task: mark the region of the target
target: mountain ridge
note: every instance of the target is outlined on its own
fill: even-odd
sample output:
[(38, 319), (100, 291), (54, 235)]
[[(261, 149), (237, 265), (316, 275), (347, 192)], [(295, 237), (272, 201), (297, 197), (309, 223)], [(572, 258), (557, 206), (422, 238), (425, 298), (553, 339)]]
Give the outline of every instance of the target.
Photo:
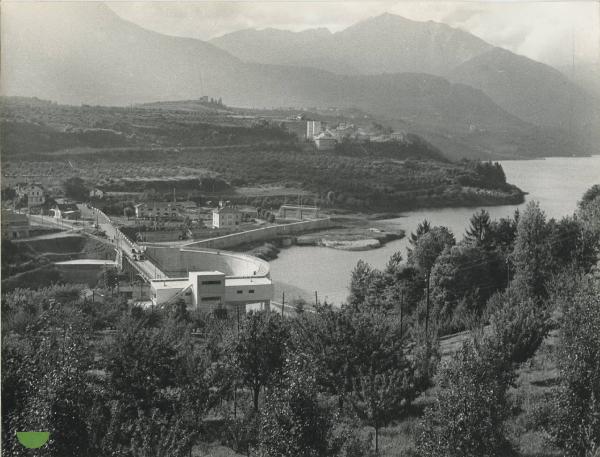
[[(510, 157), (517, 158), (564, 153), (562, 142), (575, 154), (586, 154), (587, 150), (551, 132), (539, 143), (539, 128), (518, 118), (502, 109), (480, 90), (447, 81), (440, 77), (421, 73), (374, 75), (340, 75), (315, 68), (247, 63), (211, 44), (190, 38), (172, 37), (144, 29), (120, 18), (104, 5), (96, 5), (95, 9), (69, 4), (35, 5), (33, 19), (26, 15), (9, 20), (3, 15), (3, 33), (2, 61), (9, 62), (2, 74), (2, 86), (6, 95), (29, 95), (71, 104), (127, 105), (133, 103), (180, 99), (196, 99), (203, 95), (222, 97), (227, 105), (246, 107), (319, 106), (361, 107), (401, 128), (425, 135), (437, 147), (456, 157)], [(75, 31), (79, 40), (69, 39)]]
[[(600, 139), (599, 129), (600, 121), (600, 99), (572, 81), (555, 68), (490, 44), (469, 33), (442, 23), (413, 21), (393, 14), (386, 13), (354, 24), (315, 43), (305, 43), (305, 48), (299, 50), (297, 43), (293, 48), (287, 47), (284, 36), (276, 40), (270, 38), (272, 31), (260, 31), (239, 41), (235, 35), (226, 35), (210, 41), (235, 56), (243, 54), (247, 60), (275, 64), (284, 55), (286, 65), (311, 65), (334, 73), (353, 74), (375, 74), (399, 72), (424, 72), (443, 77), (455, 82), (467, 84), (486, 93), (496, 103), (508, 112), (536, 125), (563, 129), (565, 133), (580, 136), (584, 142), (597, 143)], [(260, 47), (251, 41), (259, 35)], [(306, 59), (307, 52), (313, 57), (310, 63)], [(262, 50), (259, 56), (256, 52), (257, 47)], [(327, 60), (327, 54), (335, 57)]]

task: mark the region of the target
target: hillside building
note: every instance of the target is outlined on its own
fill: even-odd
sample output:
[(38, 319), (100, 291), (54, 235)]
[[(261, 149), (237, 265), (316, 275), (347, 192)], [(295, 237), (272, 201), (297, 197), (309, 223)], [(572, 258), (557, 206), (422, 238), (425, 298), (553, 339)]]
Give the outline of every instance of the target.
[(135, 217), (141, 219), (153, 219), (157, 218), (169, 220), (177, 220), (182, 217), (181, 210), (181, 205), (175, 202), (158, 202), (139, 203), (134, 206), (135, 213)]
[(43, 187), (39, 184), (18, 184), (16, 187), (16, 193), (19, 198), (28, 197), (28, 207), (34, 207), (43, 205), (45, 202), (45, 195)]
[(212, 212), (213, 216), (212, 223), (213, 228), (228, 228), (235, 227), (240, 225), (242, 221), (242, 212), (238, 208), (231, 206), (220, 204), (219, 208), (214, 209)]

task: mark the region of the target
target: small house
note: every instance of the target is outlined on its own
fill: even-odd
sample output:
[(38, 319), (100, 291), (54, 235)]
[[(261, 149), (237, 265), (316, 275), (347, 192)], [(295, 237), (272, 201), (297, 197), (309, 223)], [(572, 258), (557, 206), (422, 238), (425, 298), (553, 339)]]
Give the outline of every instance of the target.
[(241, 225), (242, 219), (242, 212), (236, 207), (224, 205), (218, 208), (214, 209), (212, 213), (213, 217), (213, 228), (229, 228)]

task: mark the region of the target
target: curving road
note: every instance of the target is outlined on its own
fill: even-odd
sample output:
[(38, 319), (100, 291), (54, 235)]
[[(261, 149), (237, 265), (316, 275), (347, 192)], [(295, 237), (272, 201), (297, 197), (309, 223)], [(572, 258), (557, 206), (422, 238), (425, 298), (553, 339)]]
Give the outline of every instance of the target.
[(46, 216), (28, 215), (30, 222), (39, 225), (44, 225), (71, 230), (105, 243), (112, 245), (125, 257), (144, 279), (148, 282), (153, 279), (164, 279), (169, 277), (162, 271), (151, 261), (147, 259), (141, 261), (137, 260), (133, 260), (133, 250), (140, 251), (140, 246), (130, 240), (116, 227), (108, 216), (98, 209), (81, 204), (79, 207), (82, 217), (88, 219), (97, 221), (99, 229), (105, 233), (106, 238), (99, 237), (89, 231), (94, 228), (91, 222), (88, 224), (60, 219), (56, 219)]

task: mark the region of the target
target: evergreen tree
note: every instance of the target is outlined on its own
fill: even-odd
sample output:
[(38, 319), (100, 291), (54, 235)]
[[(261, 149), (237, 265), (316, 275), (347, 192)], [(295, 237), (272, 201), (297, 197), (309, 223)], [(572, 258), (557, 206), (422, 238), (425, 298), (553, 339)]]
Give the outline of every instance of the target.
[[(427, 219), (425, 219), (420, 223), (418, 224), (415, 232), (411, 232), (409, 239), (410, 246), (414, 248), (419, 238), (423, 235), (431, 230), (431, 225)], [(411, 248), (408, 248), (409, 257), (410, 255)]]
[(467, 326), (467, 322), (481, 316), (488, 298), (499, 288), (503, 278), (492, 278), (491, 261), (488, 253), (481, 248), (474, 244), (462, 244), (445, 250), (437, 259), (431, 271), (431, 298), (434, 308), (433, 314), (441, 327), (449, 331), (461, 331)]
[(455, 243), (455, 239), (452, 233), (445, 227), (434, 227), (426, 233), (418, 238), (414, 248), (409, 254), (409, 263), (417, 267), (422, 273), (425, 279), (426, 287), (426, 331), (427, 333), (429, 322), (430, 298), (430, 282), (431, 272), (437, 258), (447, 247), (452, 247)]
[(469, 243), (488, 249), (491, 244), (491, 223), (489, 214), (484, 208), (478, 212), (473, 214), (470, 220), (470, 224), (466, 231), (465, 240)]
[(541, 210), (537, 202), (530, 202), (519, 219), (517, 227), (517, 236), (512, 257), (512, 261), (515, 267), (515, 287), (519, 292), (532, 297), (543, 297), (547, 295), (546, 283), (549, 278), (553, 268), (553, 263), (550, 239), (550, 228), (546, 221), (545, 213)]

